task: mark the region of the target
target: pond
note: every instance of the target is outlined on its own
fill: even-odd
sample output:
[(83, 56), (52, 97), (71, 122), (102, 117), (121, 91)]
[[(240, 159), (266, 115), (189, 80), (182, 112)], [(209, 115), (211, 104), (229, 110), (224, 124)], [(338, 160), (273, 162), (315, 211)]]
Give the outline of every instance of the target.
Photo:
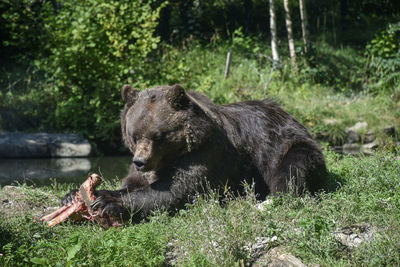
[(129, 166), (132, 158), (128, 156), (115, 156), (111, 157), (74, 158), (45, 158), (23, 159), (4, 159), (0, 158), (0, 186), (20, 183), (24, 183), (38, 185), (50, 185), (55, 177), (58, 183), (71, 182), (79, 184), (85, 180), (89, 173), (98, 173), (108, 180), (121, 179), (126, 176), (129, 170)]

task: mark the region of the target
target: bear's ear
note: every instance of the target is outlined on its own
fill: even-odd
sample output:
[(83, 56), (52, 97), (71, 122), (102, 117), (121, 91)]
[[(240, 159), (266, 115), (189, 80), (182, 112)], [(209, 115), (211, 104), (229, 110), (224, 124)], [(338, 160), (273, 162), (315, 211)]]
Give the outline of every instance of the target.
[(121, 90), (121, 95), (124, 102), (129, 106), (133, 105), (136, 100), (138, 96), (139, 91), (135, 89), (131, 86), (126, 84), (126, 85), (123, 86)]
[(186, 95), (185, 90), (181, 85), (177, 84), (175, 84), (168, 89), (167, 96), (168, 101), (171, 106), (175, 109), (181, 109), (185, 107), (189, 102), (189, 100), (187, 96)]

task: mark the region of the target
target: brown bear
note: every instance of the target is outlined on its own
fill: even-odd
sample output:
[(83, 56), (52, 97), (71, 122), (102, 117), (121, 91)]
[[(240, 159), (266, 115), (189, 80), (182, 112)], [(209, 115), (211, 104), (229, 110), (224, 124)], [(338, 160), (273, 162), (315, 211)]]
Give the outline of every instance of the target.
[[(304, 126), (275, 103), (269, 100), (243, 102), (217, 106), (205, 95), (195, 92), (187, 92), (179, 85), (156, 87), (140, 92), (127, 85), (122, 88), (122, 97), (125, 103), (125, 107), (121, 114), (121, 124), (123, 140), (134, 156), (128, 177), (124, 178), (122, 188), (116, 191), (97, 191), (97, 198), (91, 208), (128, 220), (131, 217), (138, 220), (144, 217), (151, 211), (161, 208), (175, 210), (180, 208), (205, 188), (219, 188), (228, 186), (232, 191), (241, 192), (244, 182), (254, 185), (257, 196), (262, 199), (267, 195), (288, 192), (291, 187), (295, 193), (302, 193), (305, 189), (314, 192), (322, 187), (326, 178), (326, 169), (323, 155), (319, 146), (312, 138)], [(74, 195), (75, 191), (71, 191), (61, 203), (67, 204)]]

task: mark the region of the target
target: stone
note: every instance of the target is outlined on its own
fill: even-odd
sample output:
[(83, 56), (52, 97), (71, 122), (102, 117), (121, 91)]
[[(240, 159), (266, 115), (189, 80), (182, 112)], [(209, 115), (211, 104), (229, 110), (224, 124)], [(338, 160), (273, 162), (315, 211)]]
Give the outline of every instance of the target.
[(272, 249), (271, 249), (266, 253), (264, 254), (251, 265), (254, 267), (259, 267), (263, 266), (272, 267), (306, 267), (306, 265), (298, 258), (291, 254), (286, 252), (280, 247), (276, 247)]
[(268, 198), (264, 201), (256, 204), (256, 208), (261, 211), (265, 211), (268, 207), (269, 206), (272, 204), (273, 204), (273, 200), (272, 198)]
[(378, 147), (378, 145), (374, 142), (370, 143), (369, 143), (362, 145), (361, 150), (362, 153), (369, 155), (373, 154), (374, 152)]
[(346, 143), (351, 144), (356, 143), (361, 141), (361, 135), (358, 133), (354, 131), (347, 131), (347, 136)]
[(366, 144), (365, 143), (362, 147), (363, 149), (376, 150), (378, 147), (378, 145), (374, 142)]
[(394, 126), (385, 126), (383, 129), (383, 133), (388, 136), (393, 136), (391, 137), (395, 136), (396, 132), (396, 130)]
[(337, 240), (344, 245), (350, 248), (355, 248), (360, 246), (364, 242), (368, 242), (373, 239), (376, 235), (377, 231), (376, 227), (370, 224), (364, 223), (355, 224), (345, 227), (336, 230), (333, 234), (336, 239)]
[(342, 153), (345, 154), (356, 155), (360, 153), (361, 151), (361, 145), (352, 143), (353, 144), (344, 144), (342, 148)]
[(339, 153), (343, 153), (343, 146), (334, 146), (332, 149), (334, 152)]
[(368, 127), (368, 123), (366, 122), (357, 122), (356, 124), (351, 127), (347, 128), (346, 131), (353, 131), (358, 132), (366, 130)]
[(364, 139), (364, 143), (371, 143), (375, 141), (376, 137), (373, 131), (368, 131), (365, 135)]
[(347, 139), (346, 143), (353, 144), (361, 141), (361, 137), (360, 132), (362, 132), (366, 130), (368, 126), (367, 122), (357, 122), (356, 124), (351, 127), (348, 127), (346, 130), (347, 135)]
[(323, 121), (325, 125), (334, 125), (338, 124), (339, 121), (336, 119), (331, 119), (327, 118), (329, 119), (324, 119)]
[(34, 158), (57, 157), (86, 157), (90, 155), (91, 151), (91, 146), (88, 140), (81, 135), (75, 134), (61, 134), (39, 133), (18, 133), (4, 132), (0, 134), (0, 158)]

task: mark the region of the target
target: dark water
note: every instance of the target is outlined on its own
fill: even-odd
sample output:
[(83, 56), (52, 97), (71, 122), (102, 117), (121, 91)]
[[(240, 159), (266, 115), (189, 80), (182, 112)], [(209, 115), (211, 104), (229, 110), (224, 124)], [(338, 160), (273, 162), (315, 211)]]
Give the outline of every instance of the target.
[(121, 179), (128, 173), (131, 157), (125, 156), (121, 157), (106, 157), (84, 158), (56, 158), (34, 159), (0, 159), (0, 186), (26, 182), (27, 184), (44, 185), (52, 184), (52, 179), (55, 178), (59, 183), (70, 182), (81, 183), (86, 179), (88, 174), (94, 172), (100, 174), (105, 178), (109, 180), (117, 179)]

